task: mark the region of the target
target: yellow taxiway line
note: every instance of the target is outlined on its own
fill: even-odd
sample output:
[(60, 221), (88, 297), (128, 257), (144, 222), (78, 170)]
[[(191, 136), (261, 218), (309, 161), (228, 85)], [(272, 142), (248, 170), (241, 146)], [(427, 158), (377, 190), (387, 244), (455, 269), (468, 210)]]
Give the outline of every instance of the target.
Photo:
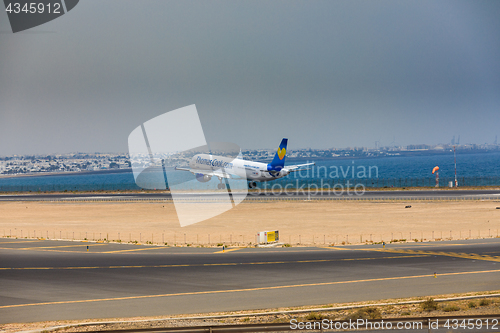
[[(0, 248), (1, 249), (7, 249), (24, 250), (28, 250), (47, 249), (68, 248), (69, 247), (80, 247), (84, 248), (89, 245), (76, 244), (74, 245), (55, 246), (40, 247), (36, 247), (18, 248)], [(107, 244), (93, 244), (93, 246), (105, 245)]]
[(163, 249), (163, 247), (150, 247), (146, 248), (130, 249), (124, 250), (120, 250), (108, 251), (98, 252), (101, 253), (115, 253), (132, 252), (139, 251), (150, 250), (154, 250)]
[[(76, 253), (80, 253), (77, 251), (72, 251), (58, 250), (58, 248), (66, 248), (70, 247), (84, 249), (89, 245), (84, 245), (76, 244), (74, 245), (61, 246), (41, 247), (17, 248), (7, 248), (1, 247), (0, 250), (16, 250), (27, 251), (31, 250), (32, 251), (42, 251), (55, 252)], [(105, 244), (92, 244), (92, 246), (107, 245)]]
[(378, 252), (392, 253), (409, 254), (433, 255), (440, 256), (446, 256), (451, 257), (468, 259), (489, 261), (500, 262), (500, 256), (480, 255), (481, 254), (469, 253), (446, 252), (438, 251), (440, 252), (433, 251), (415, 250), (411, 250), (383, 249), (385, 250), (379, 249)]
[[(433, 255), (445, 256), (459, 258), (468, 259), (489, 261), (500, 262), (500, 256), (482, 255), (473, 253), (453, 252), (436, 251), (420, 250), (414, 250), (402, 248), (365, 248), (367, 249), (360, 248), (355, 249), (349, 249), (355, 251), (369, 251), (389, 253), (424, 255), (428, 256)], [(346, 248), (330, 247), (322, 247), (326, 249), (343, 250), (347, 250)], [(499, 253), (497, 252), (488, 252), (491, 253)], [(490, 244), (488, 243), (482, 243), (485, 244)], [(447, 246), (452, 246), (451, 244)]]
[(43, 240), (30, 240), (28, 241), (21, 241), (5, 242), (1, 242), (0, 240), (0, 244), (12, 244), (25, 243), (36, 242), (40, 242)]
[(320, 247), (326, 249), (341, 250), (353, 250), (355, 249), (344, 248), (331, 246), (327, 247), (326, 246), (322, 247)]
[(202, 264), (181, 264), (151, 265), (109, 266), (91, 266), (47, 267), (0, 267), (0, 271), (3, 270), (73, 270), (96, 269), (114, 269), (137, 268), (164, 268), (187, 267), (198, 267), (221, 266), (232, 266), (255, 265), (270, 265), (283, 264), (306, 263), (332, 262), (351, 261), (364, 261), (371, 260), (392, 259), (425, 257), (428, 255), (401, 255), (399, 256), (382, 257), (362, 258), (327, 259), (306, 260), (296, 261), (285, 261), (263, 262), (235, 263), (224, 263)]
[[(267, 290), (273, 290), (321, 286), (326, 286), (361, 283), (385, 281), (404, 280), (424, 278), (434, 278), (434, 274), (427, 274), (423, 275), (418, 275), (395, 277), (378, 278), (370, 279), (365, 279), (345, 281), (338, 281), (317, 283), (301, 284), (274, 286), (239, 289), (221, 290), (177, 293), (131, 296), (95, 299), (74, 300), (46, 302), (8, 305), (0, 306), (0, 309), (47, 305), (73, 304), (78, 303), (84, 303), (127, 300), (132, 300), (153, 298), (170, 297), (197, 295), (220, 294), (224, 293), (247, 292)], [(445, 276), (451, 276), (475, 274), (479, 274), (498, 273), (500, 270), (487, 270), (483, 271), (472, 271), (466, 272), (444, 273), (439, 274), (440, 277)]]
[(213, 252), (214, 253), (222, 253), (235, 251), (243, 249), (244, 248), (233, 248), (231, 249), (226, 249), (221, 251)]

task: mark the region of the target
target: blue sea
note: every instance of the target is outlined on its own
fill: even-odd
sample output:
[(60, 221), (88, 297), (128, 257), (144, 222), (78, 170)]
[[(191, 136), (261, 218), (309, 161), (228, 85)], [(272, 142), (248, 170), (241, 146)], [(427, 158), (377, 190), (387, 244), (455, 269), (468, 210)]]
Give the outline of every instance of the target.
[[(286, 165), (316, 162), (315, 166), (308, 170), (292, 173), (285, 177), (272, 182), (258, 184), (260, 188), (279, 184), (283, 186), (289, 184), (302, 186), (304, 184), (330, 185), (339, 184), (361, 184), (367, 187), (407, 187), (411, 186), (424, 187), (435, 185), (435, 176), (431, 173), (434, 166), (439, 166), (439, 180), (440, 186), (446, 186), (455, 179), (454, 157), (452, 153), (447, 154), (427, 156), (399, 156), (353, 159), (288, 159)], [(109, 190), (139, 190), (131, 170), (120, 170), (118, 171), (75, 173), (55, 175), (50, 174), (9, 177), (0, 178), (0, 191), (6, 192), (15, 191), (86, 191)], [(500, 185), (500, 152), (457, 154), (457, 178), (459, 186), (477, 186)], [(210, 187), (219, 180), (214, 179), (207, 183), (195, 183), (197, 188), (201, 189)]]

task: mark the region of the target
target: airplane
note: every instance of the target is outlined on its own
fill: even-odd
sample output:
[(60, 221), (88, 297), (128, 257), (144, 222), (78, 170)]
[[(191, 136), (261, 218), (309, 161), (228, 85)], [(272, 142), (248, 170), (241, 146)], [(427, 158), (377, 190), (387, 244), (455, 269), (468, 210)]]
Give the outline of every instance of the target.
[(283, 138), (275, 155), (271, 163), (266, 163), (249, 161), (238, 158), (233, 159), (222, 156), (218, 156), (209, 154), (198, 154), (193, 157), (189, 164), (189, 168), (176, 167), (175, 170), (188, 171), (195, 175), (196, 179), (201, 182), (206, 182), (210, 181), (212, 177), (218, 177), (220, 184), (218, 184), (218, 189), (225, 189), (226, 185), (222, 179), (248, 179), (248, 188), (252, 189), (257, 187), (257, 182), (263, 182), (275, 180), (286, 176), (292, 172), (303, 170), (302, 167), (316, 165), (313, 163), (285, 166), (285, 158), (288, 138)]

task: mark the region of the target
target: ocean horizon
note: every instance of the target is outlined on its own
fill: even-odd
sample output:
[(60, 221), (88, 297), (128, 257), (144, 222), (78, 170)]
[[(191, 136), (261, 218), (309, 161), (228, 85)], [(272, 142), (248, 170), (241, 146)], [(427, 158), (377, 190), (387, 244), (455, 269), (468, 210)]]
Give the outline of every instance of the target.
[[(455, 177), (455, 167), (453, 154), (440, 154), (442, 155), (404, 156), (391, 156), (347, 159), (325, 158), (296, 159), (287, 158), (286, 165), (315, 162), (316, 166), (304, 171), (291, 173), (287, 176), (274, 181), (259, 184), (259, 187), (268, 187), (277, 183), (283, 186), (299, 184), (344, 184), (348, 181), (352, 184), (361, 184), (367, 187), (426, 187), (435, 185), (435, 176), (431, 173), (434, 166), (439, 166), (440, 187), (446, 187)], [(112, 170), (86, 171), (74, 173), (54, 173), (11, 175), (0, 177), (0, 191), (4, 192), (27, 191), (84, 191), (107, 190), (140, 190), (141, 188), (137, 186), (131, 169), (116, 169)], [(487, 153), (457, 154), (457, 179), (460, 186), (489, 186), (500, 185), (500, 152), (489, 152)], [(211, 185), (208, 183), (198, 183), (195, 188), (202, 189)], [(210, 181), (218, 181), (217, 178)]]

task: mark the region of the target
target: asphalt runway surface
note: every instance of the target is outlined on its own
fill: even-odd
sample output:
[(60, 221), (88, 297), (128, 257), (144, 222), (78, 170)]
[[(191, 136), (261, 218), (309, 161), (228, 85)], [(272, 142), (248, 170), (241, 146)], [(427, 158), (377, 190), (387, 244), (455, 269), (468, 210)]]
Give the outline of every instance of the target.
[(500, 238), (461, 241), (396, 244), (346, 246), (322, 248), (232, 248), (222, 252), (222, 248), (159, 247), (122, 244), (1, 238), (0, 246), (0, 323), (100, 318), (118, 318), (138, 316), (159, 316), (325, 304), (454, 293), (500, 290)]
[[(361, 195), (356, 195), (352, 189), (348, 190), (334, 192), (332, 191), (321, 193), (314, 191), (301, 190), (297, 191), (293, 190), (272, 193), (262, 193), (249, 192), (247, 196), (247, 200), (256, 199), (264, 199), (301, 198), (317, 199), (334, 198), (357, 199), (375, 200), (380, 199), (477, 199), (485, 198), (494, 199), (500, 199), (500, 190), (410, 190), (406, 191), (394, 190), (372, 190), (366, 191)], [(143, 200), (152, 199), (156, 200), (161, 199), (168, 200), (172, 199), (171, 193), (159, 192), (157, 193), (93, 193), (81, 194), (77, 193), (53, 194), (0, 194), (0, 201), (22, 201), (45, 200), (76, 200), (89, 199), (112, 200)], [(217, 193), (198, 193), (176, 194), (178, 198), (195, 196), (197, 198), (216, 198), (221, 195)], [(222, 193), (225, 197), (226, 192)]]

